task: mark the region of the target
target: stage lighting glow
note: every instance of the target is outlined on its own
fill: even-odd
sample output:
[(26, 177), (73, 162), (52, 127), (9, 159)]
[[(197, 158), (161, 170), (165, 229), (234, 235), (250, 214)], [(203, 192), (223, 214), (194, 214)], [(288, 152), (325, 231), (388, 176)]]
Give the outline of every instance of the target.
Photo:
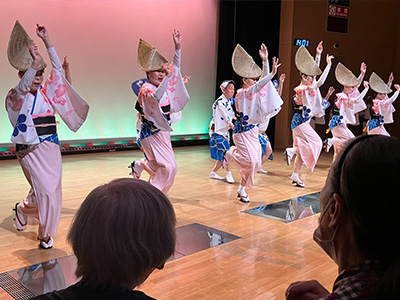
[[(192, 99), (183, 111), (183, 120), (173, 125), (172, 136), (181, 135), (203, 134), (208, 132), (208, 125), (212, 115), (211, 107), (214, 100), (216, 69), (216, 52), (218, 9), (219, 2), (214, 0), (132, 0), (128, 1), (108, 0), (97, 1), (87, 0), (76, 1), (64, 0), (45, 1), (31, 0), (29, 1), (0, 1), (0, 11), (8, 12), (2, 15), (2, 25), (0, 29), (0, 49), (7, 49), (8, 40), (14, 23), (18, 19), (38, 46), (40, 51), (48, 66), (45, 72), (46, 77), (50, 71), (49, 59), (42, 41), (35, 34), (35, 24), (39, 22), (47, 27), (53, 43), (61, 59), (67, 54), (72, 76), (72, 85), (91, 106), (87, 120), (77, 133), (71, 132), (59, 117), (58, 131), (60, 142), (80, 140), (91, 141), (124, 139), (133, 141), (136, 136), (136, 114), (134, 107), (137, 98), (131, 88), (132, 82), (144, 77), (145, 73), (139, 69), (136, 59), (139, 37), (153, 45), (171, 61), (174, 49), (171, 32), (178, 28), (182, 34), (182, 61), (181, 68), (183, 75), (190, 75), (192, 80), (186, 85)], [(8, 91), (18, 83), (17, 71), (9, 65), (5, 50), (0, 57), (0, 94), (5, 98)], [(10, 138), (13, 130), (4, 107), (0, 111), (0, 144), (10, 143)]]

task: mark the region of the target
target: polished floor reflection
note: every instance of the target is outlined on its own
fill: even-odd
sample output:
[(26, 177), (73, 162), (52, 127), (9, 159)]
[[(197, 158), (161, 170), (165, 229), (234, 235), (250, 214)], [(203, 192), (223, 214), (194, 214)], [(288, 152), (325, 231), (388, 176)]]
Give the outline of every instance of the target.
[[(73, 284), (79, 280), (74, 274), (76, 267), (76, 258), (73, 254), (61, 258), (48, 261), (0, 274), (0, 287), (6, 291), (12, 298), (20, 300), (27, 300), (34, 296), (65, 288)], [(177, 236), (176, 253), (170, 260), (172, 260), (223, 244), (240, 238), (240, 237), (209, 227), (196, 223), (194, 223), (176, 228)]]
[(287, 223), (313, 215), (320, 212), (319, 197), (319, 193), (312, 193), (314, 194), (303, 195), (305, 196), (296, 197), (286, 200), (271, 204), (258, 207), (244, 211), (246, 213), (254, 215), (272, 219), (280, 221)]
[(177, 235), (177, 239), (176, 252), (174, 258), (175, 259), (183, 256), (188, 255), (210, 248), (229, 242), (236, 239), (240, 238), (240, 237), (209, 227), (196, 223), (187, 225), (176, 228)]
[(21, 300), (30, 299), (31, 297), (56, 290), (63, 289), (70, 285), (75, 283), (77, 279), (74, 273), (76, 268), (76, 258), (73, 254), (65, 257), (59, 258), (7, 272), (0, 274), (6, 278), (8, 283), (6, 287), (3, 287), (3, 280), (0, 280), (0, 285), (9, 295), (15, 299)]

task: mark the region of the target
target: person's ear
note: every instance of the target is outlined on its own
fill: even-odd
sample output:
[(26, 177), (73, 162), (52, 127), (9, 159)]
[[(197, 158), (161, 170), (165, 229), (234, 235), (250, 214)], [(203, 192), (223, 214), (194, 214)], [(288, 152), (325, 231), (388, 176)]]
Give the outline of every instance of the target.
[(343, 216), (344, 211), (344, 207), (343, 200), (341, 195), (337, 193), (335, 193), (334, 192), (332, 202), (333, 200), (333, 206), (332, 204), (329, 212), (330, 216), (329, 228), (335, 229), (338, 225), (340, 221)]

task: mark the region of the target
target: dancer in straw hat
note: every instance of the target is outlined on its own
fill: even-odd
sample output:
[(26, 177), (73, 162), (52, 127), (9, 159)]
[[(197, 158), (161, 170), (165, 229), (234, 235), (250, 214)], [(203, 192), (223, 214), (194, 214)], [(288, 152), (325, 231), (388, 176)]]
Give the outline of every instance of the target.
[(373, 72), (370, 77), (369, 81), (371, 89), (376, 93), (370, 109), (370, 113), (371, 117), (368, 123), (368, 135), (377, 134), (389, 136), (391, 135), (385, 130), (384, 124), (394, 123), (393, 114), (395, 109), (392, 103), (396, 100), (399, 94), (400, 90), (400, 84), (395, 84), (394, 86), (396, 90), (390, 98), (388, 98), (387, 94), (391, 93), (390, 85), (393, 80), (393, 77), (391, 73), (390, 79), (387, 85), (377, 74)]
[(175, 176), (177, 171), (177, 167), (170, 138), (171, 124), (181, 119), (181, 112), (188, 102), (190, 98), (185, 86), (184, 80), (180, 72), (181, 52), (181, 33), (175, 29), (172, 35), (175, 48), (173, 63), (169, 65), (167, 59), (163, 56), (153, 47), (143, 40), (140, 40), (138, 51), (138, 59), (139, 67), (145, 72), (149, 82), (144, 83), (141, 88), (138, 97), (141, 122), (140, 139), (142, 147), (147, 159), (136, 161), (131, 164), (134, 176), (138, 179), (144, 169), (151, 175), (151, 183), (163, 192), (167, 194), (173, 184)]
[(366, 64), (363, 62), (360, 68), (361, 73), (358, 78), (348, 69), (343, 64), (339, 63), (338, 64), (335, 71), (336, 80), (343, 86), (342, 92), (335, 94), (337, 98), (333, 106), (333, 115), (330, 121), (328, 132), (331, 131), (333, 137), (324, 141), (324, 147), (327, 153), (331, 146), (334, 145), (334, 151), (333, 162), (338, 154), (342, 151), (343, 147), (348, 140), (355, 137), (353, 133), (348, 129), (347, 124), (357, 124), (356, 113), (357, 113), (367, 108), (367, 107), (363, 99), (368, 91), (369, 85), (367, 81), (364, 81), (364, 89), (361, 94), (358, 89), (365, 75), (367, 68)]
[(77, 131), (85, 121), (90, 106), (81, 98), (64, 77), (62, 73), (63, 67), (50, 39), (47, 27), (37, 25), (36, 34), (45, 44), (53, 67), (50, 75), (43, 88), (42, 85), (44, 69), (46, 65), (40, 55), (36, 46), (18, 21), (13, 28), (8, 47), (8, 58), (11, 65), (19, 71), (20, 83), (8, 93), (6, 100), (6, 107), (9, 118), (14, 128), (11, 140), (16, 143), (17, 157), (31, 188), (26, 198), (20, 203), (15, 205), (15, 223), (18, 231), (26, 229), (28, 217), (33, 217), (39, 221), (38, 237), (40, 241), (39, 246), (44, 249), (50, 249), (53, 245), (52, 235), (56, 233), (60, 219), (62, 199), (61, 181), (62, 173), (61, 158), (56, 127), (55, 113), (59, 114), (62, 119), (72, 131)]
[[(324, 111), (331, 106), (329, 99), (334, 92), (335, 90), (333, 86), (330, 86), (326, 94), (322, 99), (322, 104)], [(288, 147), (290, 148), (286, 148), (283, 154), (287, 163), (287, 165), (290, 165), (293, 158), (295, 157), (296, 153), (295, 147)], [(315, 126), (318, 125), (324, 125), (325, 123), (325, 116), (317, 117), (313, 116), (310, 120), (310, 125), (315, 131)], [(298, 105), (296, 104), (295, 100), (297, 99), (295, 94), (291, 100), (293, 112), (296, 113), (296, 109)]]
[[(276, 90), (272, 84), (271, 80), (276, 73), (279, 66), (278, 59), (273, 58), (273, 65), (271, 74), (269, 68), (267, 47), (262, 43), (259, 53), (263, 63), (263, 71), (258, 67), (251, 56), (239, 45), (236, 46), (232, 58), (232, 65), (235, 72), (242, 77), (242, 81), (243, 87), (236, 92), (235, 104), (238, 116), (233, 133), (233, 139), (236, 146), (231, 147), (226, 153), (224, 159), (224, 164), (228, 163), (233, 158), (241, 174), (241, 181), (237, 191), (238, 197), (242, 202), (246, 203), (250, 201), (249, 197), (245, 190), (245, 186), (252, 187), (255, 173), (261, 169), (261, 149), (258, 137), (258, 124), (263, 122), (267, 118), (272, 117), (278, 113), (283, 102)], [(261, 80), (257, 79), (262, 75)]]
[[(321, 41), (317, 48), (317, 55), (315, 61), (306, 48), (302, 46), (296, 51), (295, 63), (300, 72), (301, 84), (294, 89), (296, 93), (294, 100), (295, 104), (294, 109), (294, 113), (291, 125), (293, 140), (293, 144), (295, 149), (296, 159), (293, 172), (291, 176), (292, 183), (299, 187), (305, 187), (305, 185), (299, 176), (300, 170), (303, 164), (313, 171), (319, 157), (322, 147), (322, 141), (320, 137), (310, 125), (310, 120), (313, 116), (320, 117), (324, 115), (324, 107), (321, 94), (318, 88), (325, 82), (331, 67), (331, 61), (333, 56), (327, 55), (326, 59), (327, 65), (322, 73), (319, 67), (320, 58), (323, 50)], [(315, 77), (319, 75), (321, 76), (316, 82)]]
[[(226, 80), (221, 83), (220, 87), (223, 94), (214, 102), (212, 107), (213, 115), (209, 128), (210, 140), (210, 148), (211, 158), (216, 161), (214, 166), (209, 175), (210, 178), (220, 180), (225, 179), (224, 177), (218, 175), (217, 172), (222, 166), (225, 151), (230, 150), (229, 135), (229, 130), (234, 128), (233, 121), (235, 118), (231, 103), (235, 92), (235, 82), (232, 80)], [(229, 183), (234, 183), (234, 180), (228, 164), (225, 165), (226, 172), (226, 181)]]

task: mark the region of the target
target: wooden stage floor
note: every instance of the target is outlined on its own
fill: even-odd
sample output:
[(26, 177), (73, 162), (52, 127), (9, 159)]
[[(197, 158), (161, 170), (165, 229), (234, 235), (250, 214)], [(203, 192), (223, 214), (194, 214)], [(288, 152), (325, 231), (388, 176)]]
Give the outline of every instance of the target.
[[(317, 279), (330, 291), (337, 274), (337, 267), (312, 239), (313, 230), (317, 227), (319, 213), (311, 216), (288, 223), (243, 213), (244, 210), (320, 191), (324, 183), (332, 158), (331, 153), (322, 153), (316, 168), (312, 174), (303, 166), (301, 176), (306, 185), (305, 189), (293, 187), (289, 178), (292, 171), (292, 166), (287, 166), (280, 151), (274, 151), (274, 160), (265, 163), (264, 167), (269, 173), (256, 175), (254, 188), (246, 190), (252, 201), (248, 204), (241, 203), (236, 197), (237, 182), (233, 184), (211, 179), (207, 177), (214, 164), (209, 155), (208, 146), (175, 147), (178, 170), (174, 185), (170, 191), (169, 196), (177, 214), (177, 227), (197, 223), (240, 237), (240, 238), (221, 245), (178, 258), (167, 263), (163, 270), (156, 270), (139, 289), (156, 299), (284, 299), (284, 292), (291, 282), (301, 280)], [(54, 248), (46, 251), (38, 249), (37, 227), (32, 225), (22, 232), (16, 232), (13, 221), (12, 207), (26, 196), (29, 187), (16, 159), (0, 161), (0, 231), (1, 235), (0, 252), (0, 273), (55, 259), (59, 259), (73, 254), (65, 239), (72, 219), (80, 204), (87, 194), (95, 187), (116, 178), (129, 177), (128, 165), (132, 160), (142, 158), (142, 153), (138, 150), (132, 150), (63, 156), (63, 206), (59, 229), (54, 238)], [(235, 181), (241, 180), (236, 167), (232, 165), (232, 171)], [(0, 299), (12, 299), (4, 291), (0, 291)], [(148, 176), (144, 171), (142, 179), (147, 180)], [(219, 174), (224, 175), (225, 171), (221, 169)]]

